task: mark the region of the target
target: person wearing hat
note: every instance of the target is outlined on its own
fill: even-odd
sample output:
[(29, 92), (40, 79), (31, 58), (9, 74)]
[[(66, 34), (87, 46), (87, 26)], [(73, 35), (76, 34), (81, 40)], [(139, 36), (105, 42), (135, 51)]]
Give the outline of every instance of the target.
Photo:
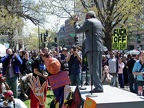
[(7, 90), (4, 94), (4, 101), (0, 103), (0, 107), (5, 108), (27, 108), (27, 106), (23, 103), (25, 102), (23, 102), (19, 99), (18, 98), (14, 98), (13, 93), (11, 90)]
[(85, 21), (83, 25), (81, 27), (78, 23), (79, 18), (77, 15), (74, 20), (75, 21), (74, 24), (74, 28), (76, 33), (81, 33), (85, 32), (86, 38), (85, 48), (85, 52), (87, 55), (87, 57), (89, 69), (93, 83), (95, 88), (91, 91), (89, 92), (94, 93), (96, 93), (103, 92), (103, 88), (100, 78), (101, 80), (102, 72), (102, 59), (103, 43), (102, 39), (103, 31), (102, 33), (103, 28), (102, 24), (96, 17), (96, 15), (94, 11), (90, 11), (86, 13)]

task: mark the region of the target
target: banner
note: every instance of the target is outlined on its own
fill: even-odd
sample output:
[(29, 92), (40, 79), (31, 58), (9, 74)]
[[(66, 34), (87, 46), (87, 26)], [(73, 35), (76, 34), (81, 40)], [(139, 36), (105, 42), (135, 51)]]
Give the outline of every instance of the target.
[(78, 86), (77, 86), (74, 92), (73, 96), (73, 100), (71, 104), (70, 108), (82, 108), (83, 104), (83, 100), (80, 93)]
[(119, 29), (114, 29), (112, 39), (112, 49), (115, 50), (123, 50), (127, 49), (127, 33), (125, 28), (121, 28)]
[(70, 84), (70, 81), (67, 71), (63, 71), (65, 72), (60, 72), (60, 73), (48, 76), (48, 78), (50, 85), (53, 90), (62, 86)]
[(86, 99), (84, 103), (84, 108), (96, 108), (96, 102), (88, 97), (86, 97)]

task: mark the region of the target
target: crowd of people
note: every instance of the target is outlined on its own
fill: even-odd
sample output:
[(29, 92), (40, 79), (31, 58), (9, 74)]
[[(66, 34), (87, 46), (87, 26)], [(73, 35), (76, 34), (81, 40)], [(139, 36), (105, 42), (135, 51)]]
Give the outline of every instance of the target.
[(115, 53), (111, 51), (112, 52), (109, 52), (105, 55), (103, 55), (102, 60), (103, 72), (102, 83), (104, 83), (106, 78), (106, 83), (116, 87), (125, 88), (123, 87), (128, 86), (131, 93), (132, 92), (138, 94), (138, 87), (144, 85), (143, 74), (144, 69), (143, 65), (143, 61), (144, 57), (143, 58), (144, 52), (142, 51), (138, 54), (129, 54), (127, 55), (123, 53), (117, 52)]
[[(50, 51), (48, 48), (45, 48), (39, 51), (31, 51), (21, 50), (17, 52), (15, 52), (10, 48), (9, 47), (6, 51), (6, 55), (3, 57), (1, 57), (0, 62), (2, 63), (1, 74), (0, 78), (1, 78), (0, 82), (1, 86), (0, 90), (1, 92), (1, 98), (3, 98), (5, 102), (4, 95), (5, 97), (4, 93), (8, 91), (6, 90), (11, 90), (13, 99), (19, 98), (25, 100), (30, 98), (31, 102), (31, 108), (35, 108), (39, 105), (39, 101), (31, 91), (28, 85), (29, 80), (33, 77), (31, 76), (39, 76), (40, 82), (42, 85), (43, 83), (43, 82), (47, 81), (48, 74), (50, 74), (46, 69), (46, 67), (42, 58), (44, 56), (50, 56), (58, 59), (61, 64), (61, 71), (68, 71), (69, 73), (70, 78), (71, 82), (71, 85), (76, 85), (76, 84), (80, 85), (80, 75), (82, 59), (81, 53), (78, 49), (78, 47), (73, 46), (69, 53), (67, 48), (63, 48), (60, 50), (59, 48), (55, 48), (55, 49)], [(47, 85), (45, 88), (45, 99), (46, 97), (47, 89)], [(18, 94), (18, 88), (20, 88), (20, 94)], [(4, 105), (8, 107), (7, 105), (3, 104)], [(42, 108), (45, 106), (41, 106)], [(20, 108), (24, 108), (26, 107), (22, 107)]]
[[(44, 106), (39, 104), (39, 101), (35, 96), (28, 85), (29, 80), (34, 76), (38, 76), (41, 84), (46, 81), (47, 81), (48, 83), (47, 78), (50, 73), (47, 71), (46, 67), (42, 58), (45, 54), (45, 56), (50, 56), (55, 58), (60, 61), (61, 67), (61, 71), (68, 71), (68, 74), (70, 78), (71, 84), (69, 85), (76, 85), (81, 86), (79, 85), (84, 84), (82, 78), (82, 74), (87, 68), (87, 72), (89, 69), (86, 61), (82, 54), (80, 47), (76, 46), (72, 46), (70, 50), (69, 51), (66, 47), (62, 48), (58, 48), (52, 49), (45, 48), (39, 51), (32, 51), (20, 50), (19, 52), (15, 52), (10, 48), (9, 47), (6, 51), (7, 56), (1, 57), (2, 68), (2, 72), (0, 75), (0, 91), (1, 101), (0, 105), (10, 107), (12, 107), (7, 104), (4, 102), (9, 102), (7, 98), (8, 94), (9, 96), (11, 100), (16, 100), (21, 97), (21, 99), (30, 99), (31, 101), (31, 108), (35, 107), (40, 106), (40, 108), (44, 108)], [(142, 64), (144, 63), (144, 53), (142, 50), (139, 55), (130, 55), (130, 54), (126, 56), (124, 53), (110, 51), (108, 52), (103, 53), (102, 58), (102, 66), (101, 81), (103, 85), (108, 84), (112, 86), (123, 88), (126, 86), (129, 86), (130, 91), (137, 94), (138, 92), (138, 87), (144, 85), (144, 81), (143, 76), (144, 69)], [(45, 88), (44, 92), (45, 96), (45, 100), (46, 100), (46, 96), (48, 85)], [(20, 84), (20, 89), (21, 91), (18, 97), (18, 84)], [(17, 103), (23, 103), (19, 99)], [(20, 108), (24, 108), (27, 106), (23, 105), (24, 106)]]

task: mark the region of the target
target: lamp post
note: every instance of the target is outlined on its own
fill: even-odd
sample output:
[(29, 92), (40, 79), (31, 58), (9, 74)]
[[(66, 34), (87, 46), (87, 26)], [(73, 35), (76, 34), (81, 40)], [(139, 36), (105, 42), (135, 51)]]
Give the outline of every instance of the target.
[(41, 39), (40, 34), (39, 23), (38, 24), (38, 41), (39, 47), (38, 45), (39, 49), (40, 51), (40, 41)]

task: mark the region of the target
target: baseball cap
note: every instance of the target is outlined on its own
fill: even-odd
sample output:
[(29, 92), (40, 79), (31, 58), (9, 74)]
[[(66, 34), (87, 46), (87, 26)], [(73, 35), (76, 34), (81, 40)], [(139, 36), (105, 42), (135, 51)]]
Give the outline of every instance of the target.
[(11, 90), (8, 90), (4, 93), (4, 97), (8, 97), (13, 96), (13, 92)]
[(65, 47), (61, 49), (63, 50), (61, 51), (67, 51), (69, 50)]

